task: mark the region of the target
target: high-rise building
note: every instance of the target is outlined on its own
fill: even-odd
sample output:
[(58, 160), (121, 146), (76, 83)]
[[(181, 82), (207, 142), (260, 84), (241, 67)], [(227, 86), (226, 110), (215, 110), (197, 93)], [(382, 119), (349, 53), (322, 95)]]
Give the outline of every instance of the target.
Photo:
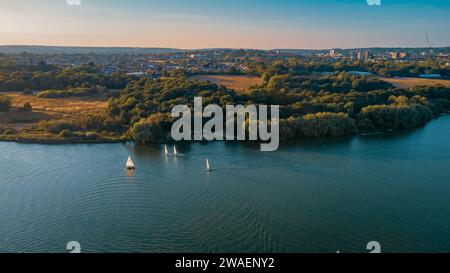
[(357, 58), (358, 60), (362, 60), (363, 58), (363, 53), (360, 51), (358, 51), (357, 54)]
[(389, 54), (391, 59), (395, 59), (393, 60), (398, 59), (398, 53), (396, 52), (390, 52)]
[(370, 51), (368, 50), (367, 50), (363, 52), (362, 51), (358, 51), (357, 54), (357, 59), (362, 60), (367, 60), (372, 58), (372, 55)]
[(389, 55), (391, 59), (395, 60), (399, 59), (403, 59), (407, 57), (408, 54), (405, 52), (389, 52)]

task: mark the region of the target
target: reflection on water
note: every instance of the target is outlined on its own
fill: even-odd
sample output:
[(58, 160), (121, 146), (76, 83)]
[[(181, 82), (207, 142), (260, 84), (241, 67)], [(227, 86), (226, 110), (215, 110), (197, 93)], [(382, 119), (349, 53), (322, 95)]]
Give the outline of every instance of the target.
[[(349, 138), (302, 140), (283, 144), (278, 152), (261, 154), (258, 144), (246, 143), (198, 143), (177, 145), (178, 152), (184, 156), (163, 156), (164, 146), (136, 146), (132, 144), (76, 145), (28, 145), (0, 142), (0, 252), (65, 252), (67, 242), (75, 240), (80, 242), (84, 252), (334, 252), (366, 252), (365, 246), (370, 241), (379, 241), (386, 252), (447, 251), (450, 247), (450, 217), (447, 212), (450, 208), (450, 176), (448, 172), (450, 148), (450, 117), (443, 117), (420, 129), (400, 134), (383, 134)], [(137, 170), (124, 172), (124, 164), (130, 154)], [(214, 172), (205, 171), (205, 158), (211, 161)]]
[(134, 176), (135, 171), (132, 169), (126, 169), (127, 176), (130, 178), (133, 178)]

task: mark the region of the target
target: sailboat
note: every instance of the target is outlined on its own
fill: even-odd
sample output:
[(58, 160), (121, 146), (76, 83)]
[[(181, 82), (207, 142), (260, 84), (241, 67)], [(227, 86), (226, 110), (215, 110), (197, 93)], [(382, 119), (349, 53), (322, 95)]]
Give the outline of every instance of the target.
[(165, 145), (164, 150), (164, 154), (165, 156), (169, 156), (169, 154), (168, 150), (167, 145)]
[(206, 162), (206, 171), (210, 172), (214, 170), (215, 169), (211, 168), (209, 161), (209, 159), (206, 159), (205, 164)]
[(176, 147), (175, 145), (173, 148), (173, 156), (177, 156), (178, 154)]
[(135, 168), (134, 162), (132, 160), (130, 155), (129, 157), (126, 164), (126, 169), (129, 170), (134, 170)]

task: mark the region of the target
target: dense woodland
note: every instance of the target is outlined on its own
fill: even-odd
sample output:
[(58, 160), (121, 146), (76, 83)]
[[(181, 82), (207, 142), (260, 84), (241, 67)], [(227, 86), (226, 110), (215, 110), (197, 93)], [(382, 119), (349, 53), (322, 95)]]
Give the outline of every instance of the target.
[[(42, 91), (36, 96), (47, 98), (90, 95), (108, 92), (108, 89), (124, 89), (119, 95), (110, 98), (107, 112), (102, 115), (86, 116), (80, 121), (45, 121), (40, 123), (39, 128), (62, 138), (83, 138), (87, 140), (99, 139), (105, 136), (116, 136), (123, 140), (131, 139), (141, 143), (150, 143), (171, 141), (169, 133), (174, 120), (169, 116), (173, 106), (180, 104), (192, 105), (194, 97), (202, 96), (204, 105), (217, 104), (223, 106), (231, 104), (257, 104), (280, 105), (280, 137), (285, 140), (304, 137), (336, 136), (375, 132), (383, 130), (403, 130), (423, 125), (433, 118), (450, 110), (450, 89), (442, 86), (399, 89), (373, 76), (359, 76), (347, 72), (352, 70), (367, 71), (387, 76), (408, 75), (431, 72), (449, 76), (449, 69), (433, 62), (411, 63), (353, 63), (337, 62), (333, 64), (322, 62), (304, 62), (290, 59), (285, 61), (267, 62), (254, 61), (249, 63), (252, 73), (261, 77), (261, 83), (244, 92), (237, 92), (222, 86), (187, 78), (187, 74), (182, 71), (177, 71), (156, 79), (147, 77), (133, 78), (120, 74), (108, 76), (99, 73), (99, 67), (93, 64), (57, 69), (42, 63), (32, 69), (19, 72), (9, 71), (3, 67), (0, 70), (0, 90), (16, 91), (33, 90)], [(7, 97), (0, 95), (0, 111), (8, 111), (11, 103)]]
[(168, 141), (171, 124), (170, 112), (173, 106), (179, 104), (192, 105), (194, 96), (202, 96), (205, 104), (213, 103), (223, 106), (230, 104), (257, 104), (280, 105), (280, 135), (284, 140), (300, 137), (337, 136), (358, 133), (366, 133), (384, 130), (400, 130), (418, 127), (426, 123), (434, 117), (450, 109), (450, 89), (442, 87), (423, 87), (405, 90), (396, 88), (374, 77), (357, 76), (344, 72), (337, 72), (325, 75), (298, 70), (297, 64), (278, 63), (261, 73), (261, 85), (242, 93), (237, 93), (232, 90), (212, 84), (183, 78), (151, 79), (143, 79), (130, 83), (118, 98), (110, 99), (108, 112), (109, 116), (117, 119), (129, 129), (129, 136), (139, 142)]
[[(48, 65), (42, 62), (34, 66), (0, 66), (0, 91), (23, 91), (27, 90), (34, 91), (60, 91), (60, 96), (70, 96), (70, 94), (64, 95), (64, 90), (70, 93), (70, 89), (83, 88), (92, 88), (98, 86), (108, 89), (122, 89), (133, 79), (125, 74), (118, 73), (111, 75), (105, 75), (100, 72), (101, 67), (92, 63), (75, 67), (70, 67), (60, 68)], [(77, 94), (78, 92), (72, 90), (72, 93)]]

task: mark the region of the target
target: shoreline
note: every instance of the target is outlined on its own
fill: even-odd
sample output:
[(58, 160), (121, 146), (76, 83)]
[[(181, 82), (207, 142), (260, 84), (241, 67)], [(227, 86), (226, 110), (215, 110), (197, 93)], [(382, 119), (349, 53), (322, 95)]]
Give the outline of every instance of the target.
[[(0, 142), (11, 142), (23, 144), (46, 144), (53, 145), (76, 144), (112, 144), (117, 143), (136, 142), (127, 138), (104, 138), (94, 139), (70, 138), (41, 138), (43, 137), (37, 138), (22, 137), (18, 134), (12, 134), (10, 135), (0, 135)], [(280, 138), (280, 143), (293, 141), (301, 139), (333, 138), (345, 137), (366, 136), (379, 135), (385, 133), (390, 133), (388, 134), (406, 132), (424, 127), (433, 121), (439, 119), (443, 117), (450, 116), (450, 112), (443, 112), (436, 116), (426, 123), (420, 126), (413, 128), (402, 130), (395, 130), (389, 129), (364, 132), (356, 132), (351, 134), (335, 136), (304, 137), (298, 137), (290, 139), (286, 139)], [(151, 143), (143, 143), (146, 144), (170, 144), (174, 141), (158, 141)], [(184, 143), (190, 143), (201, 142), (203, 141), (180, 141)]]
[(104, 144), (125, 143), (130, 140), (116, 139), (118, 140), (112, 139), (87, 140), (85, 139), (54, 139), (50, 138), (44, 139), (33, 139), (29, 138), (11, 137), (0, 137), (0, 142), (9, 142), (23, 144), (43, 144), (54, 145), (77, 144)]
[[(0, 136), (0, 142), (8, 142), (22, 144), (36, 144), (55, 145), (88, 144), (115, 144), (131, 142), (138, 144), (134, 140), (124, 139), (100, 139), (96, 140), (76, 139), (54, 139), (50, 138), (46, 139), (38, 139), (10, 137), (4, 137)], [(362, 133), (357, 133), (344, 135), (334, 136), (306, 137), (299, 137), (291, 139), (280, 139), (280, 143), (288, 143), (293, 141), (302, 140), (309, 139), (307, 140), (324, 138), (335, 139), (345, 137), (372, 136), (377, 135), (399, 133), (406, 132), (424, 127), (429, 123), (419, 127), (406, 130), (381, 130), (372, 132)], [(144, 143), (138, 145), (172, 144), (173, 142), (170, 141), (166, 142), (162, 141), (163, 142)], [(196, 143), (203, 142), (205, 141), (182, 141), (178, 143)], [(254, 143), (251, 141), (243, 141), (249, 143)], [(228, 141), (231, 142), (236, 142), (234, 141)]]

